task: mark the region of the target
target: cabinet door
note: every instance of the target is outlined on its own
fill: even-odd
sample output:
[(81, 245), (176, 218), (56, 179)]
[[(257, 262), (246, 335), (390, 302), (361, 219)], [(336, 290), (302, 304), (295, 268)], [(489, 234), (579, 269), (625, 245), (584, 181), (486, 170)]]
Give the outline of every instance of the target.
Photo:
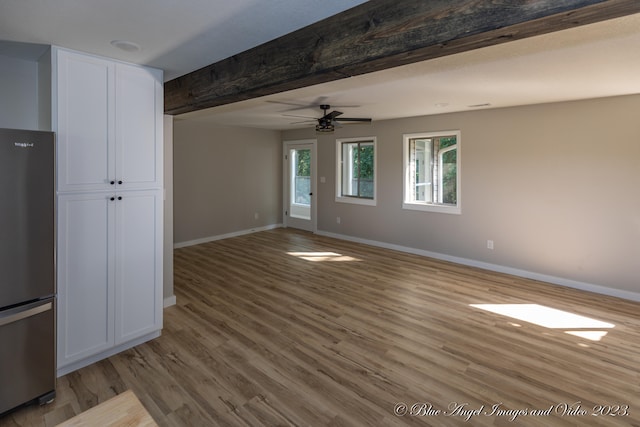
[(161, 329), (162, 323), (162, 190), (132, 191), (118, 193), (118, 199), (116, 203), (117, 244), (116, 255), (116, 291), (115, 296), (116, 324), (115, 341), (119, 344)]
[(68, 191), (108, 189), (111, 181), (115, 179), (115, 136), (114, 132), (115, 108), (113, 101), (115, 92), (114, 79), (114, 64), (109, 61), (94, 57), (56, 49), (55, 77), (55, 102), (53, 126), (57, 136), (58, 146), (58, 178), (57, 183), (59, 191)]
[(82, 195), (63, 195), (58, 198), (58, 339), (57, 361), (59, 368), (112, 347), (114, 343), (114, 292), (115, 278), (111, 267), (114, 259), (115, 217), (115, 203), (108, 194), (84, 194)]
[(161, 188), (162, 156), (162, 119), (163, 99), (162, 76), (161, 71), (118, 63), (115, 68), (116, 72), (116, 149), (117, 163), (116, 180), (120, 189), (148, 188)]

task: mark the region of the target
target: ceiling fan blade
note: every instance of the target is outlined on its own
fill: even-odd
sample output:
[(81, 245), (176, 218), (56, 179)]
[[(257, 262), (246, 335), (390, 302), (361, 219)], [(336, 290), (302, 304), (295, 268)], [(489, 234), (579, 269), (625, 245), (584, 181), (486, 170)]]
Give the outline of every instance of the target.
[(287, 117), (305, 118), (308, 119), (313, 120), (317, 120), (317, 118), (316, 117), (308, 116), (297, 115), (287, 114), (282, 114), (282, 116)]
[(292, 102), (281, 101), (271, 100), (267, 100), (264, 102), (275, 104), (285, 105), (297, 107), (306, 107), (306, 105)]
[(343, 113), (339, 111), (332, 111), (324, 116), (323, 118), (330, 120), (334, 120), (335, 118)]
[(324, 96), (319, 96), (315, 100), (308, 104), (303, 104), (296, 102), (285, 101), (269, 100), (265, 101), (268, 103), (285, 105), (293, 107), (284, 111), (292, 111), (308, 109), (317, 109), (320, 105), (324, 104), (328, 97)]
[(317, 123), (317, 120), (313, 119), (311, 120), (306, 120), (294, 122), (289, 123), (291, 124), (313, 124)]
[(345, 118), (340, 118), (336, 119), (336, 120), (344, 122), (344, 121), (357, 122), (369, 123), (373, 120), (370, 118), (349, 118), (343, 117)]

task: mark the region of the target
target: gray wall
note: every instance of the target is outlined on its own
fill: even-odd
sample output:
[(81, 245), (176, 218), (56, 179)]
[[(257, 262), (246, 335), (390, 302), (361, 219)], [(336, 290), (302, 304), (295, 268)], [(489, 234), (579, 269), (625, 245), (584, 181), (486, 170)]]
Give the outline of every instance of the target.
[(164, 184), (163, 234), (163, 293), (165, 304), (171, 304), (175, 298), (174, 293), (173, 243), (174, 239), (173, 230), (174, 223), (173, 218), (173, 116), (168, 115), (164, 115), (163, 120), (163, 143), (164, 149), (163, 154), (164, 168), (163, 166)]
[(282, 150), (281, 133), (277, 131), (215, 126), (207, 123), (175, 118), (174, 126), (174, 241), (178, 244), (282, 223)]
[[(640, 95), (450, 114), (375, 122), (370, 126), (346, 126), (332, 135), (317, 135), (311, 130), (283, 131), (283, 140), (318, 138), (318, 175), (326, 177), (326, 184), (318, 183), (318, 230), (448, 255), (624, 291), (640, 293), (640, 199), (640, 126), (637, 115), (640, 110)], [(407, 133), (461, 129), (462, 153), (462, 214), (458, 215), (402, 210), (402, 134)], [(335, 203), (335, 138), (352, 136), (378, 136), (378, 204), (374, 207)], [(495, 250), (487, 250), (487, 239), (495, 240)]]
[(38, 62), (0, 55), (0, 127), (36, 130), (39, 129), (38, 71)]

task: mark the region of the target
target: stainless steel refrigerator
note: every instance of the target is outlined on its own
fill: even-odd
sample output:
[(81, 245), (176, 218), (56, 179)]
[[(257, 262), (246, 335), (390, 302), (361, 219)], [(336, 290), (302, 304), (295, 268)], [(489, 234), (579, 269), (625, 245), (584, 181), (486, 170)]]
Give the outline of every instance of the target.
[(0, 415), (25, 403), (36, 401), (43, 403), (55, 398), (55, 328), (54, 183), (55, 145), (54, 134), (50, 132), (0, 129)]

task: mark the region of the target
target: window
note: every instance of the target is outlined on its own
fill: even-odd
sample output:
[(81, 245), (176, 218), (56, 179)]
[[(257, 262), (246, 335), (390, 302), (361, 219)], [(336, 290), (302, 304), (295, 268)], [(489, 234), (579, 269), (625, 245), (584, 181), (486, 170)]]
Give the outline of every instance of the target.
[(403, 208), (409, 209), (460, 214), (460, 131), (455, 131), (404, 135), (404, 197)]
[(300, 149), (294, 148), (290, 150), (290, 157), (293, 164), (292, 166), (292, 170), (294, 174), (294, 180), (291, 182), (293, 187), (291, 193), (293, 197), (292, 203), (304, 205), (310, 205), (311, 183), (311, 164), (310, 160), (311, 154), (311, 149)]
[(336, 142), (337, 173), (336, 186), (336, 201), (351, 203), (371, 205), (376, 205), (375, 196), (376, 192), (375, 183), (376, 168), (375, 165), (375, 154), (376, 140), (372, 137), (367, 138), (360, 138), (338, 139)]

